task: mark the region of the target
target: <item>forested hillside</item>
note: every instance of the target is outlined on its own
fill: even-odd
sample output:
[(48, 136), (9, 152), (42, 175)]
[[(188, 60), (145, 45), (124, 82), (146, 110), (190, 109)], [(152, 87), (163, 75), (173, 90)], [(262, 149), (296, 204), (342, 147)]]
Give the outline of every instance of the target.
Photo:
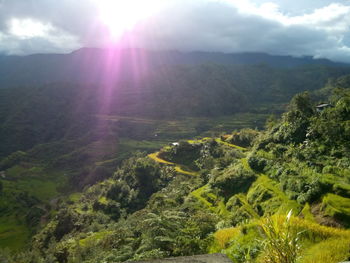
[(198, 65), (210, 63), (224, 65), (253, 65), (264, 64), (274, 68), (282, 68), (287, 69), (312, 65), (337, 68), (349, 68), (348, 64), (334, 62), (326, 59), (315, 59), (311, 57), (299, 57), (271, 55), (263, 53), (235, 53), (231, 54), (216, 52), (191, 52), (169, 51), (153, 51), (141, 49), (111, 49), (83, 48), (68, 54), (38, 54), (26, 56), (8, 56), (0, 55), (0, 88), (23, 86), (30, 87), (34, 85), (39, 85), (56, 82), (63, 82), (91, 84), (104, 84), (119, 83), (127, 81), (135, 77), (146, 75), (153, 71), (157, 71), (161, 68), (170, 67), (177, 65)]
[[(73, 139), (84, 136), (95, 130), (105, 129), (106, 124), (101, 122), (100, 115), (112, 115), (160, 119), (176, 119), (188, 117), (201, 117), (206, 118), (231, 115), (238, 113), (270, 114), (283, 112), (284, 106), (294, 94), (306, 90), (316, 90), (326, 84), (329, 78), (335, 78), (349, 72), (350, 68), (344, 67), (339, 68), (323, 66), (306, 66), (287, 69), (279, 69), (264, 65), (236, 66), (232, 65), (203, 64), (199, 65), (168, 65), (151, 71), (144, 75), (134, 69), (131, 74), (141, 74), (127, 79), (116, 83), (103, 85), (59, 82), (55, 83), (30, 85), (30, 81), (24, 86), (5, 88), (0, 89), (0, 139), (2, 143), (0, 147), (0, 158), (19, 150), (26, 151), (39, 144), (47, 143), (63, 139)], [(38, 78), (38, 83), (44, 83), (43, 79)], [(112, 77), (118, 78), (120, 72)], [(101, 74), (102, 79), (109, 78)]]
[[(14, 255), (2, 250), (0, 258), (3, 262), (121, 262), (125, 261), (219, 252), (225, 253), (235, 262), (323, 262), (328, 263), (345, 261), (350, 259), (350, 106), (350, 77), (346, 76), (329, 82), (324, 88), (311, 93), (305, 92), (294, 96), (281, 118), (269, 118), (264, 131), (245, 129), (216, 137), (180, 141), (151, 154), (137, 153), (122, 163), (113, 175), (85, 189), (81, 193), (59, 198), (48, 209), (52, 212), (32, 217), (40, 220), (40, 227), (25, 251)], [(4, 183), (1, 189), (2, 196), (11, 195)], [(320, 109), (315, 107), (321, 102), (327, 105)]]

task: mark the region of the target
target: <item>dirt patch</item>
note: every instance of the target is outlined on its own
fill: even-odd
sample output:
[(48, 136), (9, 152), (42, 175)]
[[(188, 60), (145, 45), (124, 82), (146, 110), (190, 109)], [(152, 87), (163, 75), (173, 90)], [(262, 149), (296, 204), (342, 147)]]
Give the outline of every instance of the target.
[(319, 204), (315, 204), (311, 206), (311, 212), (314, 216), (315, 217), (315, 221), (321, 225), (327, 226), (331, 227), (342, 228), (343, 226), (333, 218), (329, 216), (324, 215), (323, 211), (322, 210), (322, 205), (320, 202)]

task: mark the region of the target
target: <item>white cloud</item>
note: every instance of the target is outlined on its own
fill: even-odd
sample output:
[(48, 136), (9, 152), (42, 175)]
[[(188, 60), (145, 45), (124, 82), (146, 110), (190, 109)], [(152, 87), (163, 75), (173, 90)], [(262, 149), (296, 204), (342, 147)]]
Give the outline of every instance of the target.
[[(299, 15), (291, 15), (281, 11), (281, 7), (274, 3), (270, 2), (254, 3), (248, 0), (231, 0), (211, 1), (195, 1), (190, 4), (173, 6), (173, 8), (160, 14), (151, 21), (140, 27), (134, 37), (133, 42), (141, 46), (170, 49), (236, 52), (268, 52), (274, 54), (302, 56), (300, 55), (312, 55), (316, 57), (323, 57), (345, 61), (350, 61), (350, 54), (347, 47), (350, 37), (346, 37), (349, 31), (350, 5), (331, 4), (322, 8), (314, 9), (311, 13)], [(343, 56), (338, 55), (343, 52)]]
[(22, 19), (20, 18), (12, 18), (7, 23), (8, 27), (6, 31), (0, 33), (0, 52), (4, 52), (8, 54), (18, 54), (20, 55), (30, 53), (62, 52), (72, 49), (75, 49), (80, 47), (77, 37), (61, 29), (55, 27), (49, 23), (45, 23), (35, 19), (27, 18)]
[(283, 12), (281, 6), (274, 2), (264, 2), (259, 4), (255, 3), (250, 0), (222, 0), (225, 2), (232, 4), (240, 13), (259, 16), (271, 20), (276, 21), (286, 26), (297, 25), (311, 26), (318, 29), (326, 29), (331, 30), (336, 29), (345, 31), (349, 29), (350, 21), (350, 2), (346, 5), (339, 3), (331, 3), (320, 8), (316, 8), (311, 12), (298, 15), (292, 15), (286, 12)]
[[(275, 54), (306, 55), (311, 55), (350, 62), (350, 0), (319, 0), (315, 1), (295, 0), (181, 0), (161, 0), (165, 3), (160, 12), (153, 15), (149, 20), (141, 22), (137, 25), (134, 32), (125, 36), (126, 43), (144, 47), (169, 49), (235, 52), (255, 51)], [(18, 53), (22, 54), (40, 52), (46, 52), (69, 51), (80, 46), (102, 46), (108, 43), (108, 31), (99, 18), (96, 0), (62, 0), (58, 1), (48, 0), (0, 0), (0, 50), (13, 54)]]
[(44, 37), (50, 34), (50, 31), (53, 31), (53, 28), (51, 24), (45, 24), (35, 20), (31, 19), (22, 19), (12, 18), (8, 23), (9, 30), (8, 31), (11, 35), (19, 38), (20, 39), (27, 39), (35, 37)]

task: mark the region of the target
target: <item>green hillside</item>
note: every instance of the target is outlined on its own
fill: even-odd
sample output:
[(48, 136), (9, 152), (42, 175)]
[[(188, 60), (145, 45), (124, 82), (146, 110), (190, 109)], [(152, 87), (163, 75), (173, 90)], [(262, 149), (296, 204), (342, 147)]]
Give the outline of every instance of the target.
[[(147, 143), (143, 144), (147, 153), (136, 153), (130, 158), (122, 162), (113, 175), (89, 187), (85, 187), (82, 192), (60, 197), (50, 211), (25, 251), (12, 255), (5, 251), (1, 252), (0, 259), (5, 262), (116, 262), (220, 252), (227, 254), (234, 262), (274, 262), (278, 263), (301, 262), (305, 263), (318, 262), (332, 263), (349, 260), (350, 256), (350, 95), (350, 76), (331, 81), (324, 89), (313, 93), (302, 93), (295, 96), (289, 104), (288, 109), (278, 120), (271, 118), (267, 121), (265, 130), (245, 129), (218, 136), (184, 140), (151, 152)], [(50, 198), (54, 191), (46, 192), (34, 191), (37, 199)], [(2, 183), (2, 194), (13, 194), (6, 183)], [(321, 102), (328, 104), (319, 110), (315, 107)], [(33, 175), (44, 170), (34, 170)], [(123, 144), (133, 144), (131, 140)]]
[[(110, 116), (117, 116), (153, 120), (178, 120), (189, 118), (195, 118), (210, 119), (238, 114), (268, 114), (275, 113), (279, 114), (285, 110), (284, 105), (297, 93), (307, 90), (313, 91), (322, 88), (330, 78), (336, 78), (350, 72), (349, 67), (336, 67), (317, 65), (303, 66), (286, 69), (280, 69), (264, 65), (222, 65), (210, 63), (195, 65), (166, 65), (156, 68), (145, 75), (139, 76), (136, 84), (132, 77), (122, 82), (109, 85), (87, 84), (83, 82), (47, 82), (29, 85), (21, 85), (17, 87), (0, 87), (0, 159), (18, 150), (26, 151), (40, 144), (51, 143), (62, 139), (75, 141), (82, 137), (101, 136), (111, 131), (121, 137), (128, 137), (134, 139), (144, 139), (143, 134), (154, 127), (154, 123), (129, 121), (130, 119), (119, 119), (113, 125), (115, 129), (110, 129)], [(190, 138), (210, 129), (213, 125), (203, 122), (193, 128), (197, 129), (183, 138)], [(109, 117), (101, 120), (100, 115)]]

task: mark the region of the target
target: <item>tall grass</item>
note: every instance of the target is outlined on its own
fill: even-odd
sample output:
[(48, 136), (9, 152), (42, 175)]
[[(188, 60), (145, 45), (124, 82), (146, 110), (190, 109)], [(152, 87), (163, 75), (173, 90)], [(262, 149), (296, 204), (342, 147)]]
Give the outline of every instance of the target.
[(262, 263), (296, 263), (299, 256), (300, 246), (299, 237), (299, 233), (293, 228), (290, 220), (291, 218), (291, 210), (283, 221), (281, 221), (281, 217), (271, 217), (264, 219), (260, 225), (263, 231), (264, 241), (264, 250), (261, 256), (258, 261)]
[(350, 259), (350, 238), (346, 238), (342, 237), (343, 238), (332, 238), (316, 244), (306, 251), (301, 259), (300, 263), (332, 263), (344, 261)]
[(214, 253), (222, 252), (228, 255), (234, 262), (245, 263), (251, 262), (260, 263), (335, 263), (350, 259), (350, 230), (324, 226), (311, 221), (289, 215), (287, 216), (277, 214), (268, 218), (251, 220), (238, 227), (222, 229), (218, 230), (214, 235), (214, 241), (209, 252)]
[(218, 249), (225, 249), (229, 245), (229, 241), (235, 237), (240, 234), (241, 230), (238, 226), (237, 228), (228, 228), (219, 230), (214, 234), (215, 242), (217, 246)]

